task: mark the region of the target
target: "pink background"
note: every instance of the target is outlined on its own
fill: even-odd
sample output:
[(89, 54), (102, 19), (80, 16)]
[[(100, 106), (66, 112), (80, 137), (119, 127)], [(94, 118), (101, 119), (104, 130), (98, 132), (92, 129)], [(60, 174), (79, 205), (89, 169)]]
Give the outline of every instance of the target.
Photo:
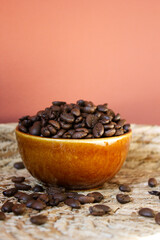
[(130, 122), (152, 124), (160, 124), (160, 0), (60, 0), (0, 0), (0, 122), (17, 121), (22, 115), (33, 114), (51, 104), (52, 100), (65, 100), (69, 102), (74, 102), (78, 99), (92, 100), (95, 104), (108, 102), (110, 107), (119, 112)]

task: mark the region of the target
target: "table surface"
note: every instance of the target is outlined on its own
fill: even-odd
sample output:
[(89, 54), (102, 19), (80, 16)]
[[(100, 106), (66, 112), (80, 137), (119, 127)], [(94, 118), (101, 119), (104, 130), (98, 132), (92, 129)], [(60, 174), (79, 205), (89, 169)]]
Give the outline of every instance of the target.
[[(49, 208), (42, 211), (43, 214), (47, 215), (49, 220), (45, 225), (37, 226), (30, 223), (29, 216), (38, 212), (29, 210), (24, 216), (15, 216), (11, 213), (7, 214), (7, 219), (0, 222), (0, 240), (27, 240), (54, 239), (58, 240), (61, 239), (68, 240), (72, 239), (81, 240), (86, 239), (95, 240), (99, 239), (104, 240), (110, 239), (114, 240), (149, 239), (158, 239), (160, 236), (160, 226), (156, 224), (153, 218), (144, 218), (138, 215), (138, 210), (142, 207), (149, 207), (156, 211), (160, 211), (160, 200), (155, 196), (150, 195), (147, 191), (151, 190), (148, 186), (147, 182), (150, 177), (155, 177), (158, 182), (158, 186), (153, 190), (159, 190), (160, 186), (160, 126), (136, 125), (132, 124), (133, 135), (129, 153), (127, 159), (119, 172), (109, 183), (105, 183), (103, 187), (99, 190), (105, 197), (102, 202), (110, 207), (113, 211), (112, 215), (107, 215), (100, 217), (96, 217), (89, 215), (88, 209), (90, 204), (83, 205), (81, 209), (76, 210), (72, 210), (67, 206), (61, 203), (60, 207)], [(27, 181), (29, 181), (33, 187), (37, 181), (25, 170), (17, 170), (12, 167), (14, 163), (21, 160), (17, 147), (14, 130), (16, 125), (15, 123), (12, 124), (0, 124), (0, 206), (6, 199), (2, 193), (3, 190), (12, 186), (11, 179), (12, 176), (25, 176)], [(116, 201), (116, 194), (120, 193), (118, 186), (124, 183), (131, 185), (132, 191), (129, 195), (132, 197), (132, 202), (122, 205)], [(89, 190), (85, 191), (80, 192), (86, 194), (90, 191)]]

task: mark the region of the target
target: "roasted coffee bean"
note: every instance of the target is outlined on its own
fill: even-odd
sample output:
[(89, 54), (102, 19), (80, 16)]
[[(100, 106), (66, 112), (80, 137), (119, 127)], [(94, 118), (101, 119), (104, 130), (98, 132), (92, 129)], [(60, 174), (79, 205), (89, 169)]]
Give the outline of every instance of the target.
[(84, 119), (82, 118), (84, 117), (80, 116), (76, 118), (75, 121), (76, 124), (82, 121)]
[(85, 101), (83, 100), (79, 100), (78, 99), (77, 104), (81, 106), (85, 106)]
[(156, 214), (155, 217), (155, 222), (160, 225), (160, 212)]
[(83, 132), (75, 132), (72, 136), (73, 139), (80, 139), (85, 137), (86, 135), (87, 137), (87, 133), (82, 131)]
[(75, 131), (78, 132), (84, 132), (88, 133), (90, 131), (86, 128), (76, 128)]
[(28, 208), (32, 208), (33, 202), (34, 204), (36, 200), (32, 199), (28, 200), (26, 203), (26, 207)]
[(47, 127), (43, 127), (41, 130), (41, 132), (42, 136), (46, 137), (50, 137), (51, 134)]
[(51, 135), (55, 135), (57, 131), (53, 126), (49, 125), (47, 127)]
[(59, 193), (64, 192), (61, 188), (55, 187), (50, 187), (46, 189), (46, 192), (50, 195), (54, 195), (55, 193)]
[(67, 131), (64, 129), (60, 129), (57, 133), (58, 138), (59, 137), (63, 137), (61, 136)]
[(108, 109), (107, 106), (107, 104), (103, 104), (105, 105), (98, 105), (97, 108), (98, 111), (106, 113)]
[(110, 207), (109, 207), (105, 205), (102, 205), (98, 204), (91, 207), (89, 207), (89, 211), (91, 215), (96, 216), (101, 216), (106, 214), (110, 212), (111, 211)]
[(94, 127), (93, 130), (93, 134), (95, 138), (98, 138), (102, 136), (104, 132), (104, 128), (102, 124), (101, 123), (97, 123)]
[(89, 193), (86, 195), (94, 198), (94, 202), (99, 203), (97, 202), (101, 202), (101, 201), (104, 197), (101, 193), (97, 192), (91, 192), (93, 193)]
[[(63, 129), (67, 130), (71, 128), (72, 128), (72, 124), (63, 122), (61, 120), (60, 124)], [(58, 133), (57, 132), (57, 134), (58, 134)]]
[(157, 180), (154, 178), (150, 178), (148, 181), (148, 185), (151, 187), (156, 187), (157, 185)]
[(118, 121), (117, 124), (122, 127), (124, 125), (126, 121), (125, 119), (122, 119)]
[(33, 202), (31, 207), (36, 210), (43, 210), (46, 206), (46, 204), (42, 201), (38, 199)]
[(104, 125), (105, 132), (107, 130), (114, 129), (114, 126), (116, 126), (112, 123)]
[(93, 198), (95, 197), (87, 196), (79, 196), (78, 201), (82, 204), (93, 203), (95, 199)]
[(115, 136), (119, 136), (124, 134), (124, 133), (123, 129), (117, 129), (115, 135)]
[(37, 121), (33, 123), (33, 125), (29, 128), (29, 132), (31, 135), (40, 136), (41, 130), (41, 125), (40, 121)]
[(27, 202), (27, 201), (32, 199), (32, 196), (22, 192), (18, 192), (13, 196), (16, 198), (20, 201), (25, 202), (23, 203)]
[(98, 117), (93, 114), (88, 114), (86, 118), (86, 124), (89, 128), (93, 128), (97, 122), (98, 121)]
[(66, 194), (67, 198), (73, 198), (77, 195), (79, 194), (76, 192), (67, 192)]
[(52, 105), (54, 106), (51, 106), (52, 111), (57, 112), (61, 111), (60, 110), (60, 106)]
[(130, 124), (126, 124), (123, 126), (124, 132), (128, 132), (130, 129)]
[(113, 110), (109, 109), (108, 108), (107, 115), (109, 116), (113, 119), (115, 116), (115, 114)]
[(73, 115), (69, 113), (62, 113), (60, 117), (61, 117), (61, 120), (66, 122), (69, 123), (73, 123), (75, 119)]
[(26, 177), (20, 177), (22, 176), (18, 177), (14, 176), (13, 178), (12, 176), (12, 182), (16, 183), (20, 183), (24, 182), (25, 178)]
[(120, 116), (119, 112), (118, 115), (117, 113), (113, 119), (114, 123), (115, 122), (119, 121), (121, 117)]
[(79, 209), (80, 207), (81, 209), (81, 205), (79, 201), (72, 198), (69, 198), (65, 200), (64, 203), (69, 206), (73, 208)]
[(15, 195), (18, 190), (16, 189), (18, 188), (9, 188), (11, 189), (6, 189), (8, 190), (3, 191), (3, 195), (7, 197), (11, 197)]
[(62, 138), (69, 139), (73, 136), (68, 132), (67, 132), (63, 134)]
[(62, 101), (53, 101), (52, 104), (58, 106), (60, 106), (66, 104), (66, 102)]
[(44, 191), (43, 187), (37, 184), (31, 189), (35, 192), (43, 192)]
[(80, 128), (84, 128), (85, 126), (85, 122), (83, 121), (77, 124), (74, 124), (74, 129)]
[(9, 212), (7, 213), (12, 212), (13, 202), (7, 201), (2, 205), (1, 210), (3, 212)]
[(43, 215), (35, 215), (37, 216), (32, 216), (30, 219), (31, 223), (35, 224), (36, 225), (41, 225), (46, 223), (48, 219), (47, 216)]
[(26, 168), (25, 167), (22, 161), (20, 162), (13, 163), (15, 164), (13, 165), (14, 167), (15, 168), (19, 170), (22, 169)]
[(40, 194), (36, 192), (29, 195), (31, 196), (31, 197), (36, 200), (37, 199), (39, 198)]
[(72, 109), (71, 112), (74, 116), (79, 117), (81, 114), (79, 107), (76, 107)]
[(49, 202), (47, 202), (48, 207), (49, 206), (53, 206), (51, 207), (56, 206), (59, 204), (59, 200), (58, 199), (50, 198)]
[(109, 129), (104, 131), (104, 136), (106, 137), (110, 137), (115, 135), (116, 131), (114, 128), (113, 129)]
[(3, 221), (6, 219), (6, 215), (2, 212), (0, 212), (0, 220)]
[(46, 194), (40, 194), (38, 199), (46, 203), (50, 202), (48, 201), (50, 200), (48, 195)]
[(55, 193), (53, 196), (54, 199), (58, 199), (59, 202), (61, 202), (65, 201), (67, 197), (65, 193)]
[(99, 122), (103, 124), (103, 125), (108, 124), (111, 120), (111, 118), (110, 117), (106, 115), (102, 115), (100, 118)]
[(13, 213), (16, 215), (21, 215), (25, 212), (26, 208), (27, 207), (23, 204), (14, 204), (14, 206), (12, 208)]
[(116, 197), (117, 201), (122, 204), (125, 204), (131, 202), (131, 199), (129, 195), (121, 194), (117, 194)]
[(89, 139), (93, 138), (93, 134), (89, 134), (84, 138)]
[(119, 190), (123, 192), (131, 192), (131, 188), (126, 184), (123, 184), (119, 186)]
[(74, 129), (71, 129), (67, 131), (70, 135), (73, 135), (75, 131)]
[(21, 183), (15, 183), (15, 187), (19, 190), (22, 190), (27, 191), (31, 189), (31, 186), (27, 184)]
[(20, 124), (18, 126), (18, 130), (24, 133), (27, 133), (28, 131), (26, 127)]
[(153, 218), (154, 216), (155, 215), (153, 210), (149, 208), (141, 208), (138, 213), (139, 213), (139, 215), (146, 217), (148, 217)]
[(148, 193), (152, 195), (159, 196), (160, 196), (160, 192), (158, 191), (149, 191)]
[(82, 197), (86, 195), (78, 193), (73, 197), (74, 199), (79, 201), (79, 197), (81, 197), (82, 195)]
[(97, 107), (95, 106), (86, 106), (82, 108), (82, 111), (85, 113), (90, 113), (88, 114), (93, 113), (94, 113)]
[(60, 128), (60, 123), (59, 122), (54, 120), (50, 120), (48, 123), (53, 126), (56, 130), (59, 130)]

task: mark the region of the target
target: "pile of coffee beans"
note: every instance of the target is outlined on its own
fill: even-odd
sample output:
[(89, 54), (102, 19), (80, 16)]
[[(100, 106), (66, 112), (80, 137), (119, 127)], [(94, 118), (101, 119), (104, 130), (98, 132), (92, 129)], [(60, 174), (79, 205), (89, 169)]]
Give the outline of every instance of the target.
[(108, 104), (96, 105), (90, 101), (79, 100), (75, 103), (68, 104), (65, 102), (60, 101), (56, 101), (52, 102), (52, 106), (48, 107), (44, 110), (38, 111), (35, 116), (31, 116), (27, 115), (19, 119), (18, 129), (22, 132), (37, 136), (52, 138), (77, 139), (79, 139), (86, 138), (84, 139), (97, 138), (103, 138), (122, 135), (130, 130), (130, 124), (127, 124), (125, 119), (121, 119), (120, 113), (115, 114), (113, 110), (108, 108)]

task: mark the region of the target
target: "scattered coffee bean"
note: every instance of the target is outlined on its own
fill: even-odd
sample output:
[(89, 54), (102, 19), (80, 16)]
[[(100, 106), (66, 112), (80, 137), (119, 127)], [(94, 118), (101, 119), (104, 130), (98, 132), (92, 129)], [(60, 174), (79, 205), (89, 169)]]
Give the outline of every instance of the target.
[(110, 212), (111, 211), (110, 207), (109, 207), (105, 205), (99, 205), (101, 204), (97, 205), (99, 204), (92, 206), (93, 207), (89, 207), (89, 211), (91, 215), (96, 216), (101, 216), (106, 214)]
[(36, 192), (35, 192), (31, 194), (30, 193), (31, 198), (32, 198), (36, 200), (40, 197), (40, 194)]
[(6, 214), (5, 216), (4, 212), (0, 212), (0, 220), (4, 221), (6, 218)]
[(67, 198), (73, 198), (79, 193), (75, 192), (67, 192), (66, 194)]
[(78, 201), (82, 204), (93, 203), (95, 199), (93, 198), (95, 197), (87, 196), (79, 196)]
[(9, 212), (7, 213), (12, 212), (13, 202), (7, 201), (2, 205), (1, 210), (3, 212)]
[(119, 190), (123, 192), (131, 192), (131, 188), (126, 184), (123, 184), (119, 186)]
[(15, 183), (15, 185), (16, 189), (21, 190), (27, 191), (31, 189), (31, 186), (26, 184), (20, 183)]
[(160, 212), (156, 214), (155, 217), (155, 222), (160, 225)]
[(25, 167), (23, 163), (24, 162), (16, 162), (15, 164), (14, 162), (14, 166), (13, 164), (14, 168), (15, 168), (19, 170), (22, 169), (26, 168)]
[(31, 189), (35, 192), (43, 192), (44, 191), (43, 187), (39, 185), (36, 185)]
[(55, 193), (53, 196), (54, 199), (58, 199), (59, 202), (61, 202), (65, 201), (67, 197), (65, 193)]
[(27, 203), (27, 201), (32, 199), (32, 196), (22, 192), (18, 192), (13, 196), (19, 200), (17, 201), (21, 201), (25, 203), (26, 201)]
[(26, 208), (27, 207), (23, 204), (14, 204), (12, 208), (13, 213), (16, 215), (21, 215), (25, 212)]
[(43, 215), (37, 215), (30, 218), (31, 223), (35, 224), (36, 225), (41, 225), (46, 223), (48, 219), (47, 216)]
[(129, 195), (121, 194), (117, 194), (116, 197), (117, 201), (122, 204), (125, 204), (131, 202), (131, 199)]
[(97, 203), (101, 202), (101, 201), (104, 197), (101, 193), (97, 192), (91, 192), (93, 193), (89, 193), (86, 195), (94, 198), (94, 202)]
[(46, 205), (49, 201), (50, 200), (48, 195), (46, 194), (40, 194), (38, 199), (46, 203)]
[(79, 209), (80, 207), (81, 209), (81, 205), (79, 201), (71, 198), (67, 198), (69, 199), (66, 199), (64, 203), (69, 206), (73, 208)]
[(157, 180), (154, 178), (150, 178), (148, 181), (148, 185), (151, 187), (156, 187), (157, 185)]
[(152, 195), (159, 196), (160, 196), (160, 192), (158, 191), (149, 191), (148, 193)]
[(151, 217), (151, 218), (155, 216), (153, 215), (155, 215), (153, 210), (149, 208), (141, 208), (138, 213), (139, 213), (139, 215), (146, 217)]
[(49, 206), (53, 206), (51, 207), (56, 206), (59, 204), (59, 200), (57, 199), (52, 198), (48, 201), (50, 202), (47, 202), (48, 207)]
[(42, 201), (38, 199), (39, 200), (35, 200), (32, 204), (32, 208), (36, 210), (43, 210), (46, 206), (46, 204)]
[(33, 202), (34, 204), (36, 200), (32, 199), (28, 200), (26, 203), (26, 207), (28, 208), (32, 208)]
[(9, 189), (8, 189), (4, 191), (3, 190), (3, 195), (7, 197), (11, 197), (15, 195), (17, 191), (17, 189), (15, 188), (11, 188)]
[(22, 176), (18, 177), (14, 176), (13, 178), (12, 176), (12, 182), (16, 183), (20, 183), (24, 182), (25, 178), (26, 177), (20, 177)]

